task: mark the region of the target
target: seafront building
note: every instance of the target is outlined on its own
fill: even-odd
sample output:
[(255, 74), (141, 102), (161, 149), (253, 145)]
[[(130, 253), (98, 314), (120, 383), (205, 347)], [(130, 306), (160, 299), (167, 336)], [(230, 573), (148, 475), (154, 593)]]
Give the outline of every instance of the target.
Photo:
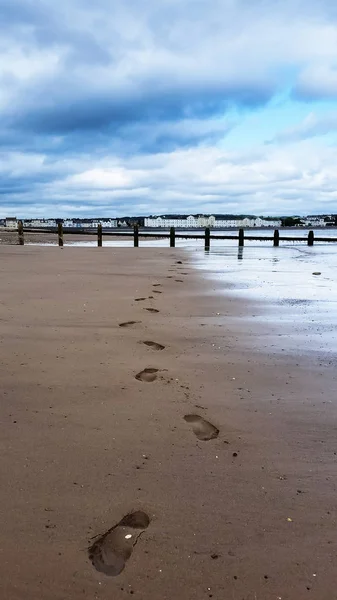
[[(283, 226), (310, 227), (335, 227), (337, 223), (337, 215), (310, 215), (303, 217), (278, 218), (266, 217), (221, 215), (158, 215), (146, 217), (100, 218), (69, 218), (61, 219), (45, 218), (23, 219), (24, 228), (55, 228), (61, 222), (64, 228), (96, 229), (100, 224), (104, 229), (132, 227), (136, 225), (147, 228), (163, 228), (168, 229), (172, 227), (177, 228), (191, 229), (196, 228), (202, 229), (207, 227), (215, 229), (246, 228), (270, 228), (277, 229)], [(0, 221), (0, 225), (4, 226), (9, 229), (18, 229), (18, 217), (6, 217)]]
[(213, 215), (207, 216), (202, 215), (198, 216), (190, 215), (186, 217), (174, 216), (160, 216), (148, 217), (144, 219), (144, 226), (154, 228), (167, 228), (171, 227), (182, 228), (202, 228), (206, 227), (215, 228), (234, 228), (265, 227), (281, 227), (281, 219), (266, 219), (258, 217), (246, 217), (241, 219), (235, 218), (217, 218)]

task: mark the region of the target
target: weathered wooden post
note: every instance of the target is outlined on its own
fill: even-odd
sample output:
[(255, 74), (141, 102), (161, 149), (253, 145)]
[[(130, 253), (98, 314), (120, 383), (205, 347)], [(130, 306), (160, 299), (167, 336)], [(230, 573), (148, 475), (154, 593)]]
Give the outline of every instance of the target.
[(314, 231), (312, 230), (310, 230), (308, 234), (308, 246), (313, 246), (314, 244)]
[(274, 239), (273, 243), (274, 247), (278, 247), (279, 245), (279, 230), (275, 230), (274, 233)]
[(241, 228), (239, 230), (239, 247), (244, 246), (244, 230), (245, 229)]
[(98, 247), (102, 247), (102, 224), (98, 224), (97, 231), (97, 239)]
[(210, 249), (210, 229), (211, 228), (207, 227), (205, 229), (205, 251), (209, 251)]
[(18, 225), (18, 231), (19, 241), (19, 245), (24, 245), (24, 237), (23, 224), (22, 220), (19, 220)]
[(139, 234), (138, 225), (135, 225), (134, 228), (134, 247), (138, 247), (139, 245)]
[(59, 247), (63, 247), (63, 226), (62, 222), (59, 222), (58, 225), (58, 243)]
[(170, 247), (174, 248), (175, 246), (175, 229), (176, 228), (172, 227), (170, 229)]

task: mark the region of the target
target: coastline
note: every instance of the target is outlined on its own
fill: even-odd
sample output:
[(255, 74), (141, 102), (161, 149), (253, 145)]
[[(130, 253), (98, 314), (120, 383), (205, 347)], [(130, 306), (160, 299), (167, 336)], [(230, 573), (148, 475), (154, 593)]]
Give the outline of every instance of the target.
[[(3, 247), (0, 266), (3, 293), (0, 307), (3, 410), (1, 422), (1, 475), (7, 483), (1, 506), (6, 517), (1, 544), (5, 558), (0, 567), (3, 596), (12, 600), (29, 599), (123, 598), (133, 592), (140, 600), (224, 598), (301, 600), (309, 597), (330, 600), (334, 595), (336, 564), (335, 502), (336, 452), (336, 381), (331, 364), (317, 362), (316, 354), (294, 357), (276, 350), (271, 354), (247, 345), (248, 327), (244, 317), (249, 301), (219, 294), (213, 281), (213, 293), (206, 295), (203, 273), (194, 269), (187, 252), (181, 249), (89, 249), (28, 248)], [(120, 576), (109, 578), (95, 571), (87, 556), (88, 539), (109, 529), (130, 510), (144, 509), (152, 520)], [(217, 440), (198, 441), (184, 415), (197, 413), (220, 430)], [(135, 380), (135, 375), (146, 368), (158, 368), (158, 378), (152, 383)], [(151, 340), (166, 346), (158, 352), (139, 342)], [(120, 329), (119, 324), (131, 320), (142, 322)], [(148, 313), (145, 308), (156, 308), (160, 313)]]

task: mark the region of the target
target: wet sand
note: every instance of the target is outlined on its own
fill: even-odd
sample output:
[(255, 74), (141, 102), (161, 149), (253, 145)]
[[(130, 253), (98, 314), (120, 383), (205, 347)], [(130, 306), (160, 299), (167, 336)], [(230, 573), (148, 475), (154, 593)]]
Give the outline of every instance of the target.
[[(9, 600), (123, 599), (132, 595), (140, 600), (203, 599), (235, 600), (304, 599), (331, 600), (336, 598), (336, 481), (337, 441), (336, 378), (333, 361), (318, 363), (315, 355), (295, 358), (277, 348), (268, 355), (245, 345), (246, 322), (234, 325), (225, 315), (246, 315), (248, 304), (209, 292), (202, 272), (194, 272), (183, 250), (140, 248), (68, 249), (7, 246), (0, 250), (1, 300), (0, 304), (1, 472), (1, 535), (0, 596)], [(115, 565), (108, 574), (101, 572), (102, 548), (115, 543), (123, 528), (137, 541), (131, 553), (125, 549), (125, 565)], [(117, 524), (110, 537), (101, 536)]]

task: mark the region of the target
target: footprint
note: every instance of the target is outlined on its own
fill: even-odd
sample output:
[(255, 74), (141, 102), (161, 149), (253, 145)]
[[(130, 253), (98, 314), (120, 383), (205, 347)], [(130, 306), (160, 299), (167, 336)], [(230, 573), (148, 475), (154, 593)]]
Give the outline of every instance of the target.
[(147, 308), (143, 309), (145, 310), (152, 313), (159, 313), (159, 310), (154, 308)]
[(161, 350), (165, 349), (165, 346), (155, 342), (151, 341), (143, 341), (142, 343), (149, 347), (153, 348), (155, 350)]
[(198, 415), (190, 414), (184, 416), (184, 420), (192, 425), (192, 429), (194, 433), (199, 440), (206, 441), (213, 439), (218, 437), (219, 431), (216, 427)]
[(167, 278), (173, 278), (173, 276), (167, 276)]
[(158, 290), (153, 290), (153, 293), (162, 294), (162, 292)]
[(142, 297), (141, 298), (137, 298), (134, 300), (138, 302), (139, 301), (143, 301), (147, 299), (148, 298)]
[(175, 280), (176, 282), (183, 283), (183, 280)]
[(120, 327), (129, 327), (135, 324), (141, 323), (141, 321), (127, 321), (129, 322), (124, 322), (119, 324)]
[(152, 382), (156, 380), (157, 379), (157, 375), (158, 369), (152, 368), (146, 368), (135, 376), (136, 379), (140, 381), (148, 382)]
[(158, 283), (157, 284), (153, 284), (152, 288), (153, 287), (160, 287), (163, 285)]
[(182, 261), (176, 261), (176, 264), (183, 264)]
[(118, 576), (124, 569), (126, 563), (130, 557), (135, 546), (140, 536), (149, 525), (150, 520), (147, 514), (142, 511), (137, 511), (127, 515), (117, 524), (96, 540), (88, 549), (89, 558), (96, 570), (110, 576)]

